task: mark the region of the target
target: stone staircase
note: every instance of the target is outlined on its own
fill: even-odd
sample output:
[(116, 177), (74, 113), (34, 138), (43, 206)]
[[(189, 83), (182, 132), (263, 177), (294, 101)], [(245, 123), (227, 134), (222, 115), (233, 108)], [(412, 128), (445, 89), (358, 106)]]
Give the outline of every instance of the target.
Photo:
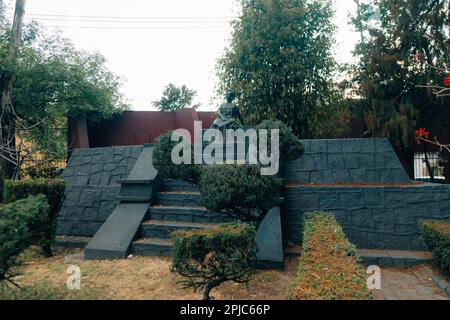
[(159, 193), (158, 192), (155, 200), (149, 208), (145, 218), (131, 246), (131, 254), (146, 256), (171, 256), (173, 244), (170, 239), (172, 232), (177, 230), (186, 229), (191, 229), (195, 230), (209, 228), (216, 224), (233, 221), (230, 217), (220, 213), (214, 213), (209, 211), (201, 205), (200, 198), (200, 193), (198, 189), (195, 185), (184, 182), (168, 179), (164, 179)]

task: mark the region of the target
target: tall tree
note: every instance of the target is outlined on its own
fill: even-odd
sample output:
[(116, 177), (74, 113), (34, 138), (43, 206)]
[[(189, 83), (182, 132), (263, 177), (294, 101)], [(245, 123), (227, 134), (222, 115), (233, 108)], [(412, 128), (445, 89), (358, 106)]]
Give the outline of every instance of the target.
[(359, 4), (359, 16), (352, 20), (356, 28), (363, 36), (363, 40), (357, 46), (355, 52), (361, 59), (355, 70), (356, 80), (359, 84), (358, 93), (365, 100), (365, 121), (373, 137), (388, 137), (402, 150), (408, 153), (408, 145), (413, 141), (415, 129), (419, 126), (432, 127), (438, 131), (447, 128), (450, 124), (450, 110), (443, 107), (450, 107), (449, 101), (435, 96), (432, 91), (417, 86), (427, 84), (432, 80), (436, 81), (444, 76), (440, 69), (449, 67), (450, 59), (450, 41), (449, 34), (450, 16), (448, 0), (370, 0)]
[[(342, 124), (345, 107), (342, 103), (342, 96), (337, 86), (333, 84), (333, 76), (337, 66), (332, 53), (334, 42), (335, 27), (331, 21), (333, 16), (332, 1), (325, 0), (241, 0), (242, 14), (233, 24), (233, 31), (231, 43), (225, 54), (218, 62), (217, 69), (220, 80), (219, 91), (233, 89), (238, 92), (238, 103), (247, 122), (256, 124), (267, 118), (275, 118), (288, 124), (298, 136), (305, 138), (330, 135), (347, 126)], [(327, 124), (335, 124), (332, 126), (323, 127)]]
[(193, 99), (196, 95), (196, 91), (190, 89), (185, 85), (178, 87), (172, 83), (169, 83), (165, 88), (162, 95), (161, 99), (151, 103), (161, 111), (174, 111), (183, 109), (191, 107)]
[[(15, 111), (12, 102), (12, 93), (16, 77), (13, 69), (17, 63), (18, 50), (21, 44), (21, 40), (22, 28), (25, 11), (25, 6), (26, 0), (16, 0), (15, 11), (11, 33), (8, 41), (7, 49), (3, 51), (2, 57), (7, 67), (1, 69), (0, 80), (0, 144), (3, 148), (0, 148), (0, 186), (2, 186), (4, 179), (12, 175), (15, 168), (9, 159), (16, 159), (16, 143), (15, 139), (16, 127), (16, 120)], [(1, 5), (3, 14), (4, 4)]]
[[(24, 26), (23, 35), (23, 44), (17, 55), (16, 64), (8, 63), (7, 59), (0, 59), (0, 70), (4, 73), (13, 73), (15, 79), (11, 94), (11, 108), (16, 129), (14, 133), (8, 133), (9, 141), (17, 141), (19, 145), (11, 147), (4, 142), (0, 143), (0, 151), (9, 164), (14, 168), (13, 172), (1, 172), (8, 178), (19, 176), (21, 165), (37, 154), (47, 161), (64, 159), (66, 148), (66, 138), (67, 116), (84, 114), (92, 121), (110, 117), (125, 109), (127, 105), (119, 91), (121, 83), (119, 78), (110, 72), (106, 67), (106, 59), (98, 53), (89, 53), (75, 49), (70, 41), (57, 34), (47, 32), (35, 22)], [(11, 32), (7, 20), (0, 28), (0, 52), (2, 56), (8, 52), (7, 48)]]

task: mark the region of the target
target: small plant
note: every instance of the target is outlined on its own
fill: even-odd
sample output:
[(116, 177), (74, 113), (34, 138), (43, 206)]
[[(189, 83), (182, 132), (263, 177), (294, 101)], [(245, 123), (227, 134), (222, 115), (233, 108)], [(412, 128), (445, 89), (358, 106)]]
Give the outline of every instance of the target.
[(52, 256), (52, 252), (51, 245), (54, 239), (55, 233), (57, 215), (62, 205), (64, 198), (65, 184), (63, 180), (57, 179), (25, 179), (23, 180), (6, 180), (4, 184), (4, 193), (3, 195), (5, 203), (11, 203), (18, 200), (26, 198), (31, 195), (44, 194), (47, 198), (50, 208), (44, 219), (42, 224), (36, 227), (33, 231), (35, 235), (36, 241), (34, 244), (41, 246), (46, 257)]
[[(193, 160), (190, 164), (181, 164), (177, 165), (172, 162), (171, 154), (173, 149), (179, 142), (171, 140), (172, 131), (168, 131), (157, 138), (153, 154), (153, 164), (161, 176), (168, 178), (185, 181), (192, 183), (198, 183), (200, 175), (200, 165), (195, 165)], [(192, 144), (191, 146), (191, 161), (193, 158)]]
[(185, 278), (179, 282), (186, 288), (192, 287), (198, 290), (204, 289), (204, 300), (211, 300), (210, 293), (212, 289), (227, 281), (233, 281), (239, 283), (243, 283), (248, 282), (253, 272), (252, 263), (256, 258), (255, 228), (247, 224), (224, 224), (210, 229), (191, 231), (177, 231), (172, 234), (172, 238), (175, 244), (173, 259), (172, 271), (176, 272)]
[(18, 265), (17, 256), (31, 245), (35, 243), (36, 237), (40, 233), (39, 231), (46, 222), (49, 209), (50, 208), (45, 195), (31, 196), (30, 197), (10, 203), (0, 207), (0, 283), (3, 285), (8, 284), (12, 284), (17, 286), (12, 279), (16, 274), (10, 272), (13, 267)]
[[(278, 120), (268, 119), (270, 120), (265, 120), (260, 124), (257, 127), (258, 130), (263, 129), (267, 129), (269, 133), (271, 129), (279, 129), (280, 160), (294, 160), (300, 158), (304, 151), (304, 147), (302, 143), (294, 134), (289, 126)], [(270, 141), (270, 135), (267, 140)]]
[(221, 212), (225, 213), (233, 218), (248, 222), (261, 222), (269, 210), (271, 208), (279, 203), (280, 199), (281, 180), (274, 176), (266, 176), (260, 174), (260, 167), (256, 165), (227, 165), (212, 165), (204, 166), (199, 184), (202, 204), (212, 211)]
[(446, 275), (450, 275), (450, 224), (443, 221), (438, 221), (426, 220), (420, 222), (423, 230), (423, 238), (426, 245), (433, 255), (434, 262), (439, 269), (443, 271)]
[(371, 299), (371, 294), (367, 287), (365, 275), (365, 271), (358, 262), (355, 246), (349, 242), (342, 229), (332, 214), (324, 212), (312, 212), (305, 214), (305, 218), (303, 234), (303, 245), (304, 253), (301, 259), (294, 284), (288, 293), (288, 298), (295, 300), (337, 300), (360, 299)]

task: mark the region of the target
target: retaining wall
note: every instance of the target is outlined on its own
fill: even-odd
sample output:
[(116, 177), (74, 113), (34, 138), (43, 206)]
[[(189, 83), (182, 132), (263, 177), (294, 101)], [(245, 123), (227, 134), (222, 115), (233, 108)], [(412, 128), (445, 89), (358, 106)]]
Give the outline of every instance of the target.
[(75, 149), (61, 177), (65, 180), (66, 184), (65, 199), (57, 219), (57, 228), (56, 233), (60, 235), (83, 236), (93, 236), (103, 223), (110, 215), (118, 202), (116, 197), (120, 191), (120, 185), (116, 181), (126, 178), (131, 171), (141, 151), (143, 146), (110, 147), (106, 148), (79, 149)]
[(285, 201), (282, 208), (282, 218), (284, 239), (288, 242), (297, 244), (301, 242), (301, 235), (302, 217), (304, 212), (320, 210), (328, 211), (334, 214), (349, 238), (357, 247), (362, 248), (421, 250), (425, 248), (420, 235), (419, 221), (425, 219), (434, 219), (450, 221), (450, 185), (422, 184), (424, 185), (355, 187), (343, 186), (305, 186), (289, 187), (284, 190)]
[(389, 141), (386, 139), (342, 139), (320, 140), (303, 140), (305, 151), (301, 158), (297, 160), (286, 162), (283, 175), (286, 179), (295, 180), (305, 183), (335, 183), (340, 181), (351, 182), (407, 182), (410, 180)]

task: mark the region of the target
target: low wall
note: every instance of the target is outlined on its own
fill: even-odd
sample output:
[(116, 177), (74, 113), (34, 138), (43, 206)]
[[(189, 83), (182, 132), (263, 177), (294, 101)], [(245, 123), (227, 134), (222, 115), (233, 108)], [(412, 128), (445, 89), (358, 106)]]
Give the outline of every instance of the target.
[(407, 182), (410, 180), (389, 141), (386, 139), (378, 138), (380, 139), (345, 139), (315, 140), (302, 140), (305, 150), (304, 154), (298, 160), (286, 162), (284, 170), (284, 176), (286, 179), (295, 180), (305, 183), (333, 183), (341, 181), (350, 182)]
[(93, 236), (103, 223), (110, 215), (118, 202), (116, 198), (120, 191), (120, 185), (116, 181), (127, 177), (131, 171), (141, 151), (143, 146), (125, 146), (123, 147), (95, 148), (91, 149), (75, 149), (66, 167), (61, 176), (65, 180), (66, 184), (65, 199), (63, 203), (57, 219), (57, 228), (56, 233), (60, 235), (83, 236)]
[(304, 212), (320, 210), (328, 211), (334, 214), (349, 238), (358, 248), (417, 250), (425, 249), (420, 234), (419, 221), (425, 219), (437, 219), (450, 221), (450, 185), (421, 184), (422, 185), (353, 187), (347, 186), (298, 186), (285, 188), (284, 192), (285, 200), (282, 209), (283, 232), (285, 241), (297, 244), (301, 242), (302, 217)]

